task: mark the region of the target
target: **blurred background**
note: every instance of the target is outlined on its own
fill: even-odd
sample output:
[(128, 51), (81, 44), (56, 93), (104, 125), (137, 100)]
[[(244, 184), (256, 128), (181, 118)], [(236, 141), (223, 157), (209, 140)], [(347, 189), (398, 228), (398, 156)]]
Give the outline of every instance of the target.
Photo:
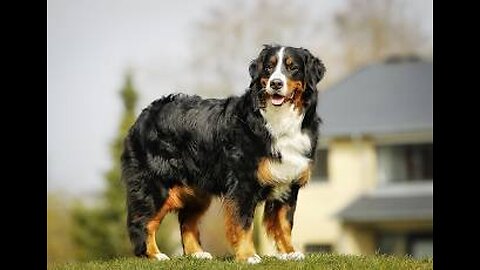
[[(293, 233), (294, 246), (305, 252), (332, 252), (346, 254), (376, 254), (411, 255), (415, 257), (433, 256), (433, 166), (432, 79), (433, 27), (432, 0), (339, 0), (321, 1), (249, 0), (239, 1), (205, 0), (201, 1), (115, 0), (48, 0), (47, 97), (47, 249), (48, 263), (78, 260), (104, 259), (132, 254), (126, 234), (124, 193), (119, 171), (119, 160), (123, 138), (140, 111), (155, 99), (173, 92), (197, 94), (207, 97), (223, 97), (242, 94), (249, 84), (248, 65), (259, 53), (263, 44), (275, 43), (307, 48), (324, 62), (327, 68), (325, 79), (319, 84), (320, 103), (317, 111), (323, 120), (317, 161), (311, 183), (300, 193)], [(228, 255), (229, 249), (224, 238), (221, 207), (217, 202), (212, 205), (201, 225), (202, 241), (206, 249), (216, 255)], [(170, 255), (182, 255), (177, 219), (172, 215), (164, 220), (157, 238), (160, 249)], [(255, 227), (255, 240), (261, 255), (273, 253), (275, 249), (260, 225)]]

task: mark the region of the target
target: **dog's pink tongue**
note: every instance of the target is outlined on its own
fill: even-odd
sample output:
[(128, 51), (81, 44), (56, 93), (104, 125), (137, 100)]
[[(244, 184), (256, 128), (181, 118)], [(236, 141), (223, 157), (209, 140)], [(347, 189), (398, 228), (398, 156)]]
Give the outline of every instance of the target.
[(272, 104), (276, 106), (279, 106), (283, 104), (285, 97), (277, 94), (274, 94), (271, 99)]

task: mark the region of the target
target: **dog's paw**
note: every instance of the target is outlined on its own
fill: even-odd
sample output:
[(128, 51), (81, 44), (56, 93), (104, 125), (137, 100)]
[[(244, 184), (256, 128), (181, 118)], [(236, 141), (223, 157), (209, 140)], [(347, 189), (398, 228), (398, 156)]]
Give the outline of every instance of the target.
[(275, 256), (277, 259), (284, 260), (288, 260), (287, 255), (288, 257), (288, 253), (278, 253), (280, 254), (276, 254)]
[(249, 264), (257, 264), (261, 262), (261, 259), (259, 255), (255, 254), (254, 255), (248, 258), (247, 258), (246, 262)]
[(303, 260), (305, 259), (305, 255), (301, 252), (295, 251), (297, 252), (292, 252), (287, 254), (289, 255), (287, 256), (289, 260)]
[(190, 255), (191, 256), (194, 258), (201, 259), (213, 259), (212, 255), (210, 253), (202, 251), (198, 252), (196, 252)]
[(153, 259), (155, 259), (159, 261), (170, 260), (170, 259), (166, 254), (162, 253), (158, 253), (154, 255), (153, 254)]
[(302, 252), (300, 252), (296, 251), (298, 252), (285, 253), (281, 253), (276, 255), (276, 259), (277, 258), (281, 260), (302, 260), (306, 257), (305, 256)]

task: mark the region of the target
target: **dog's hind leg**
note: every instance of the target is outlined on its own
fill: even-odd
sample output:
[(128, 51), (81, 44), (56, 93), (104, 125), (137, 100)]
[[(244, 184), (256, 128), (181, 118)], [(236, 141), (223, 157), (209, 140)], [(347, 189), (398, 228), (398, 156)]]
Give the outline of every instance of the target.
[[(183, 243), (186, 254), (194, 254), (198, 251), (197, 257), (208, 257), (210, 254), (202, 252), (200, 247), (197, 224), (200, 217), (207, 209), (210, 203), (210, 197), (198, 198), (192, 189), (181, 185), (177, 185), (168, 189), (165, 195), (162, 193), (156, 194), (153, 198), (157, 199), (156, 205), (158, 205), (156, 212), (141, 221), (144, 226), (143, 234), (141, 234), (144, 245), (139, 241), (132, 241), (136, 247), (144, 247), (140, 253), (140, 256), (144, 256), (155, 259), (161, 260), (170, 259), (166, 255), (160, 252), (157, 246), (155, 237), (158, 227), (165, 216), (168, 212), (179, 210), (179, 219), (181, 226)], [(159, 198), (167, 198), (158, 203)]]
[(157, 214), (148, 221), (146, 227), (147, 234), (146, 243), (146, 254), (149, 258), (161, 260), (166, 260), (170, 258), (166, 255), (161, 253), (157, 246), (156, 239), (156, 232), (161, 222), (170, 209), (166, 207), (162, 207), (157, 213)]
[(134, 247), (134, 252), (136, 256), (145, 257), (161, 260), (170, 259), (166, 255), (160, 252), (156, 244), (155, 237), (155, 233), (164, 216), (171, 210), (166, 206), (169, 194), (167, 188), (161, 187), (149, 187), (147, 183), (151, 183), (151, 181), (142, 181), (140, 185), (138, 179), (130, 179), (127, 183), (127, 206), (128, 210), (127, 219), (127, 225), (130, 239)]
[(195, 194), (197, 195), (193, 198), (186, 200), (184, 208), (179, 210), (178, 217), (180, 228), (181, 233), (183, 250), (185, 255), (189, 255), (196, 258), (207, 259), (212, 259), (211, 253), (204, 252), (201, 246), (198, 225), (199, 220), (207, 210), (211, 202), (211, 197), (207, 195), (203, 195)]

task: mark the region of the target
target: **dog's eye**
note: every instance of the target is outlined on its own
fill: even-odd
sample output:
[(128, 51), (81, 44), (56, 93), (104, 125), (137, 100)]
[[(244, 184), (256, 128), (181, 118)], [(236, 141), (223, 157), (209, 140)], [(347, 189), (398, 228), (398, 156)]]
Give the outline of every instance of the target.
[(292, 65), (288, 67), (288, 70), (292, 72), (295, 72), (299, 70), (299, 67), (294, 65)]
[(269, 65), (268, 64), (265, 68), (266, 73), (267, 72), (271, 72), (273, 68), (273, 66)]

